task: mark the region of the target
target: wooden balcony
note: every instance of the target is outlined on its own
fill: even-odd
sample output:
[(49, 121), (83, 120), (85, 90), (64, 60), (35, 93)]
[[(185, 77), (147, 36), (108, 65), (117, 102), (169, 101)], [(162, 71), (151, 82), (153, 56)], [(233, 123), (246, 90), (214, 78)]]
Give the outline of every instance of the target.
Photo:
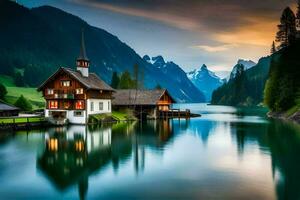
[(86, 99), (86, 94), (82, 93), (84, 94), (76, 94), (76, 90), (66, 90), (62, 89), (60, 90), (54, 90), (54, 93), (49, 95), (50, 94), (45, 94), (45, 99), (66, 99), (70, 100), (75, 99)]
[(75, 99), (75, 95), (71, 93), (63, 94), (56, 94), (55, 92), (54, 97), (54, 99)]

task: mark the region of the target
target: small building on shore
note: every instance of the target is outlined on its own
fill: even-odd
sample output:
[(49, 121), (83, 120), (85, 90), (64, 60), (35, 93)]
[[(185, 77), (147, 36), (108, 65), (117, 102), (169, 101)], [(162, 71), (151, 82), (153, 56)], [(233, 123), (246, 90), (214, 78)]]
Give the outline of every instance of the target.
[(65, 124), (67, 122), (74, 124), (86, 124), (90, 115), (98, 114), (111, 113), (111, 106), (112, 94), (114, 90), (94, 73), (89, 73), (89, 68), (90, 62), (86, 55), (83, 32), (82, 35), (80, 54), (76, 62), (77, 68), (76, 70), (61, 67), (38, 88), (38, 91), (42, 91), (44, 97), (46, 101), (45, 117), (47, 117), (51, 123), (59, 125)]
[(159, 117), (160, 112), (167, 111), (171, 110), (171, 105), (176, 102), (170, 95), (166, 89), (144, 90), (126, 89), (116, 90), (116, 91), (113, 95), (113, 99), (112, 104), (115, 109), (131, 109), (135, 111), (135, 115), (155, 119)]
[(0, 101), (0, 117), (11, 117), (18, 116), (20, 111), (20, 109), (14, 106), (7, 104), (2, 101)]

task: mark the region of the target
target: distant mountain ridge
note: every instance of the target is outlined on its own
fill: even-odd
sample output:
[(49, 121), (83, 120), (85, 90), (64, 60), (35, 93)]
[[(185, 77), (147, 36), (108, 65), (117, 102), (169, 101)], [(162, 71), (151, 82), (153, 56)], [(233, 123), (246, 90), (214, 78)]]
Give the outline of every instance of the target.
[(210, 102), (212, 93), (216, 88), (220, 87), (223, 83), (223, 82), (220, 77), (217, 76), (214, 72), (210, 71), (206, 65), (204, 64), (199, 68), (187, 73), (188, 78), (190, 79), (197, 88), (205, 94), (206, 101), (209, 102)]
[(256, 64), (258, 64), (253, 61), (249, 60), (239, 59), (237, 63), (233, 68), (230, 74), (230, 77), (229, 78), (231, 79), (235, 77), (237, 70), (240, 65), (243, 65), (244, 66), (244, 70), (247, 70), (255, 66)]
[(87, 52), (91, 65), (90, 70), (98, 74), (105, 82), (110, 83), (113, 71), (120, 73), (126, 70), (133, 73), (133, 67), (136, 63), (143, 72), (145, 76), (144, 81), (146, 88), (153, 88), (159, 84), (166, 88), (175, 99), (180, 102), (203, 102), (204, 98), (201, 92), (192, 86), (186, 87), (193, 84), (187, 78), (180, 81), (176, 80), (169, 73), (154, 66), (143, 59), (131, 48), (120, 40), (115, 36), (102, 29), (91, 26), (78, 17), (53, 7), (45, 6), (29, 9), (11, 1), (5, 0), (0, 2), (0, 25), (2, 28), (0, 34), (0, 73), (14, 77), (17, 70), (20, 71), (26, 85), (36, 87), (61, 66), (75, 68), (75, 61), (79, 53), (81, 29), (84, 28)]
[[(189, 98), (190, 95), (194, 98), (198, 98), (201, 102), (205, 102), (205, 97), (201, 90), (198, 89), (188, 78), (186, 74), (178, 65), (171, 61), (169, 62), (165, 62), (164, 58), (161, 56), (157, 56), (150, 58), (150, 56), (146, 55), (142, 58), (154, 67), (166, 76), (168, 76), (168, 79), (162, 80), (160, 81), (160, 85), (165, 88), (169, 88), (168, 90), (172, 91), (182, 98)], [(173, 87), (174, 83), (182, 85), (183, 87), (179, 89), (179, 90)]]

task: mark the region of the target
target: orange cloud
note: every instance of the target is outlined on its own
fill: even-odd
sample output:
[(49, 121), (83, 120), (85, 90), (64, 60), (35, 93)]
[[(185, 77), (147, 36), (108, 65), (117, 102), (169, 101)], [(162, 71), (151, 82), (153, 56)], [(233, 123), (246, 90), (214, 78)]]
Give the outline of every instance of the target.
[(214, 36), (215, 40), (220, 42), (227, 43), (245, 44), (261, 46), (270, 46), (271, 43), (275, 35), (276, 31), (277, 24), (278, 22), (276, 20), (272, 21), (270, 20), (268, 21), (254, 17), (252, 18), (247, 19), (249, 22), (247, 26), (243, 26), (234, 31), (230, 32), (224, 32), (214, 34)]

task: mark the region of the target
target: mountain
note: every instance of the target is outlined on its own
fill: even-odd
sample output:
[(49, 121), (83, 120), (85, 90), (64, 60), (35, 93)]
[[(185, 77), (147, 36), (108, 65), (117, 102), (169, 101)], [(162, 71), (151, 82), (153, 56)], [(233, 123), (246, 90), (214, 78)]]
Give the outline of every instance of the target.
[[(197, 99), (198, 102), (205, 102), (205, 97), (203, 93), (189, 80), (186, 74), (178, 65), (173, 62), (165, 62), (164, 58), (162, 56), (158, 56), (150, 58), (147, 54), (143, 58), (146, 62), (152, 65), (155, 69), (159, 71), (164, 75), (168, 77), (166, 80), (163, 76), (156, 78), (161, 81), (159, 81), (159, 85), (165, 88), (168, 88), (168, 91), (174, 94), (182, 99)], [(179, 85), (183, 86), (181, 88), (177, 88), (174, 86)]]
[(210, 101), (211, 99), (212, 92), (223, 84), (223, 81), (213, 72), (209, 70), (208, 69), (206, 65), (204, 64), (203, 66), (198, 69), (193, 70), (193, 71), (187, 73), (188, 78), (189, 78), (198, 89), (204, 93), (206, 100), (206, 101)]
[(230, 79), (231, 79), (235, 77), (238, 67), (242, 65), (244, 66), (244, 70), (247, 70), (251, 68), (256, 65), (256, 63), (250, 60), (247, 60), (239, 59), (237, 63), (233, 68), (230, 74), (229, 80)]
[(251, 106), (259, 104), (263, 102), (263, 93), (266, 81), (268, 77), (270, 65), (270, 57), (265, 57), (260, 59), (256, 65), (245, 70), (245, 68), (240, 62), (235, 67), (235, 75), (226, 83), (220, 87), (215, 90), (212, 95), (212, 104), (226, 105), (237, 106)]
[(75, 61), (79, 53), (80, 44), (81, 30), (84, 29), (86, 43), (87, 53), (91, 63), (90, 71), (97, 73), (105, 82), (110, 83), (113, 71), (120, 73), (126, 71), (133, 73), (133, 66), (137, 63), (144, 76), (145, 88), (153, 88), (159, 84), (164, 85), (169, 90), (171, 94), (177, 101), (196, 102), (203, 102), (202, 93), (196, 90), (186, 90), (186, 85), (193, 84), (189, 81), (184, 79), (181, 81), (171, 81), (170, 84), (165, 82), (174, 79), (172, 75), (164, 73), (159, 69), (143, 59), (131, 48), (120, 40), (115, 36), (102, 29), (91, 26), (78, 17), (53, 7), (45, 6), (29, 9), (11, 1), (3, 0), (0, 3), (0, 24), (1, 28), (0, 35), (0, 74), (16, 77), (21, 75), (26, 86), (36, 87), (61, 66), (66, 67), (75, 68)]

